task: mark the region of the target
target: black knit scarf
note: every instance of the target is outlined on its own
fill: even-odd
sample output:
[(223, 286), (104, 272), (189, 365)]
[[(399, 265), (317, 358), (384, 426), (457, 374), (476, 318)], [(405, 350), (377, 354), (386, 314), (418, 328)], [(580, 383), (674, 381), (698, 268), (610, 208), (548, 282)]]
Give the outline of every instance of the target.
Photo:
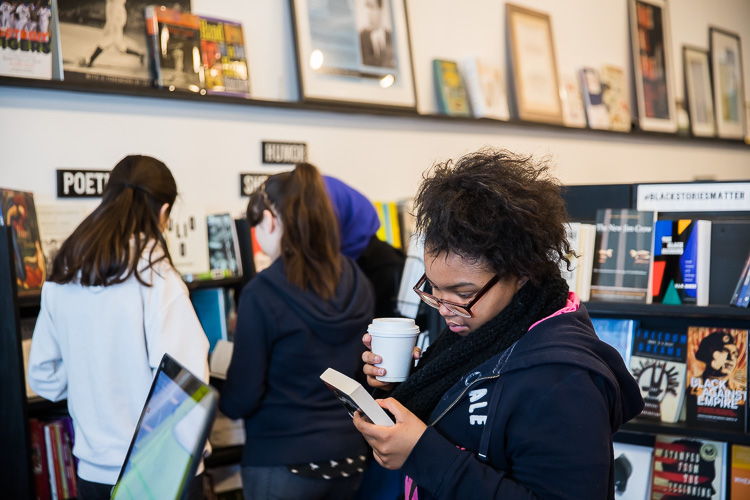
[(568, 292), (567, 282), (557, 275), (546, 280), (539, 286), (535, 286), (529, 281), (516, 294), (509, 305), (496, 316), (464, 338), (446, 328), (423, 354), (414, 372), (392, 392), (391, 396), (395, 398), (425, 422), (443, 395), (470, 370), (503, 351), (523, 336), (532, 324), (552, 314), (565, 306)]

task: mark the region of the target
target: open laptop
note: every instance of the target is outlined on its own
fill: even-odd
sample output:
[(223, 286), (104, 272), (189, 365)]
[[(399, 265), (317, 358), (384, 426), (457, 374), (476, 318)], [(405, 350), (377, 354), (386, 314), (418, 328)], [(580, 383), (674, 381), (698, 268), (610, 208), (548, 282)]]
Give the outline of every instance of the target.
[(217, 392), (191, 373), (166, 353), (157, 371), (112, 495), (113, 500), (150, 498), (183, 500), (187, 493), (189, 483), (196, 473), (215, 416), (218, 399)]

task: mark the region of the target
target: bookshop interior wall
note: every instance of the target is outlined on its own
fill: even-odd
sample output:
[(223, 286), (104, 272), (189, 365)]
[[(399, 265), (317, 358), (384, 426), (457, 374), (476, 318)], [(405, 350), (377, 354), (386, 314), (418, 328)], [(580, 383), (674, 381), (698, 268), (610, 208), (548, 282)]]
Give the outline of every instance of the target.
[[(692, 141), (675, 134), (640, 134), (604, 132), (483, 120), (433, 118), (439, 111), (433, 80), (433, 59), (461, 61), (470, 57), (489, 62), (501, 70), (503, 84), (509, 84), (512, 70), (506, 24), (506, 2), (478, 0), (465, 5), (445, 0), (406, 0), (417, 112), (423, 116), (347, 108), (322, 110), (283, 105), (299, 101), (293, 2), (262, 0), (252, 2), (192, 0), (192, 12), (240, 21), (243, 25), (252, 100), (259, 105), (174, 99), (92, 92), (71, 92), (64, 88), (29, 88), (27, 79), (16, 85), (7, 77), (0, 88), (0, 135), (4, 152), (1, 168), (4, 186), (33, 191), (39, 199), (54, 199), (54, 175), (57, 168), (107, 169), (127, 153), (147, 153), (163, 159), (174, 171), (184, 197), (213, 209), (241, 211), (245, 203), (238, 190), (238, 173), (275, 171), (261, 163), (261, 141), (306, 142), (309, 159), (326, 173), (343, 179), (373, 199), (400, 199), (412, 196), (423, 170), (433, 163), (485, 146), (505, 147), (520, 152), (550, 156), (562, 181), (571, 184), (633, 182), (689, 181), (695, 178), (737, 179), (747, 177), (750, 149), (740, 142)], [(632, 94), (633, 84), (627, 1), (607, 2), (520, 0), (515, 4), (546, 13), (551, 21), (551, 39), (559, 80), (577, 81), (580, 68), (610, 65), (623, 69)], [(750, 4), (742, 0), (723, 0), (709, 3), (693, 0), (673, 3), (669, 12), (674, 99), (684, 100), (681, 45), (709, 48), (709, 26), (717, 26), (738, 35), (745, 46), (750, 38)], [(750, 95), (747, 71), (750, 49), (742, 51), (745, 72), (744, 95)], [(511, 84), (505, 90), (512, 104)], [(637, 109), (632, 95), (630, 110)]]

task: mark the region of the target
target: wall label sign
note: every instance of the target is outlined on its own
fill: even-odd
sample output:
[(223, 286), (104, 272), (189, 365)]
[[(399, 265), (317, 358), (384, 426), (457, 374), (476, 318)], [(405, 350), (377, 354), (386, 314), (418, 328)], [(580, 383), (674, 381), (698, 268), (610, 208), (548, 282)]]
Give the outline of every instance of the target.
[(268, 176), (268, 174), (256, 173), (240, 173), (240, 196), (245, 197), (249, 197), (255, 189), (261, 185), (265, 180)]
[(262, 141), (262, 162), (265, 164), (294, 164), (307, 161), (307, 143), (301, 143), (263, 141)]
[(750, 182), (707, 182), (709, 183), (661, 184), (642, 184), (637, 186), (637, 209), (641, 211), (676, 212), (712, 212), (735, 211), (750, 211)]
[(110, 170), (92, 170), (70, 169), (57, 169), (57, 198), (92, 198), (101, 197), (105, 186), (109, 178)]

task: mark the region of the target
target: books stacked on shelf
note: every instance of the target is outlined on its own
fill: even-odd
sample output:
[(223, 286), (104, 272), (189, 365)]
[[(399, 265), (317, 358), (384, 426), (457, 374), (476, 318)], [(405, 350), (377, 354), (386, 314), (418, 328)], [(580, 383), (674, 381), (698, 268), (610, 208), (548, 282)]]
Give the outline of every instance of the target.
[(657, 435), (655, 441), (651, 488), (651, 498), (655, 500), (666, 499), (703, 499), (722, 500), (726, 498), (727, 443), (691, 437)]
[(607, 318), (599, 318), (593, 317), (591, 320), (598, 338), (615, 348), (621, 355), (626, 366), (630, 366), (634, 336), (638, 325), (638, 321), (631, 319)]
[(717, 327), (694, 327), (690, 326), (688, 332), (687, 379), (688, 384), (686, 417), (687, 423), (698, 426), (746, 432), (747, 400), (747, 380), (748, 330)]
[(201, 92), (205, 90), (205, 76), (201, 53), (201, 42), (200, 21), (198, 16), (184, 11), (163, 6), (150, 5), (145, 8), (146, 31), (148, 40), (152, 81), (156, 86), (173, 90), (186, 90), (194, 92)]
[(730, 498), (732, 500), (742, 500), (750, 498), (750, 446), (732, 445), (731, 450)]
[(615, 490), (615, 497), (619, 500), (646, 500), (650, 491), (654, 449), (652, 446), (646, 446), (627, 443), (614, 442)]
[(0, 226), (7, 226), (10, 230), (16, 270), (16, 282), (19, 295), (35, 293), (40, 291), (46, 275), (46, 264), (42, 246), (33, 194), (29, 192), (0, 188)]
[(603, 92), (599, 74), (597, 70), (593, 68), (583, 68), (579, 71), (579, 75), (584, 105), (586, 112), (588, 127), (592, 129), (602, 129), (607, 130), (611, 128), (610, 117), (606, 106), (603, 100)]
[(634, 337), (630, 365), (630, 370), (637, 382), (645, 402), (645, 407), (639, 417), (647, 419), (673, 423), (679, 420), (685, 396), (687, 347), (687, 334), (655, 330), (638, 329)]
[(460, 72), (463, 77), (473, 116), (477, 118), (488, 118), (506, 121), (510, 118), (505, 82), (501, 69), (496, 65), (491, 64), (474, 57), (469, 57), (459, 60), (459, 66)]
[(590, 299), (590, 287), (593, 268), (594, 254), (594, 247), (596, 235), (596, 225), (577, 222), (570, 222), (566, 230), (568, 239), (572, 252), (568, 257), (571, 262), (571, 269), (569, 269), (564, 261), (560, 261), (562, 277), (568, 282), (569, 290), (576, 293), (583, 302)]
[(605, 65), (600, 72), (600, 79), (602, 91), (602, 101), (607, 109), (611, 129), (615, 131), (628, 132), (631, 130), (631, 114), (628, 96), (628, 89), (627, 82), (623, 68), (612, 65)]
[(451, 116), (471, 117), (472, 115), (466, 88), (458, 66), (457, 62), (448, 60), (438, 59), (433, 59), (433, 72), (439, 113)]
[(653, 228), (656, 212), (628, 209), (599, 209), (596, 213), (596, 237), (592, 275), (590, 301), (646, 303), (650, 295), (651, 282), (650, 278)]
[(74, 438), (73, 426), (70, 417), (63, 417), (44, 422), (34, 418), (29, 419), (31, 453), (34, 475), (35, 487), (38, 499), (73, 499), (78, 497), (76, 474), (76, 463), (72, 453)]
[(244, 97), (248, 97), (250, 92), (250, 84), (248, 66), (245, 51), (242, 23), (228, 20), (200, 16), (200, 33), (202, 61), (207, 92), (211, 93)]
[(199, 207), (184, 203), (178, 200), (172, 210), (167, 225), (165, 236), (169, 250), (174, 266), (186, 281), (191, 281), (199, 276), (209, 274), (208, 229), (205, 212)]
[(36, 209), (43, 253), (45, 257), (46, 270), (51, 270), (52, 261), (63, 242), (67, 239), (88, 214), (89, 210), (85, 204), (79, 203), (64, 203), (54, 202), (52, 203), (36, 203)]
[(230, 327), (234, 313), (234, 300), (232, 290), (217, 287), (193, 290), (190, 295), (191, 300), (196, 313), (210, 344), (209, 352), (213, 351), (218, 341), (221, 340), (227, 341), (231, 340), (230, 331)]
[(398, 206), (396, 202), (373, 201), (377, 213), (380, 221), (380, 226), (376, 234), (379, 239), (388, 243), (395, 248), (402, 248), (402, 233), (399, 215)]
[(652, 302), (675, 305), (685, 304), (703, 306), (707, 306), (709, 302), (709, 283), (711, 240), (711, 220), (657, 220), (654, 226), (654, 245), (652, 279)]
[(50, 80), (53, 75), (53, 59), (56, 46), (53, 42), (54, 31), (52, 27), (55, 22), (51, 0), (39, 0), (35, 1), (0, 1), (0, 75), (17, 77)]
[(750, 308), (750, 255), (749, 253), (746, 260), (730, 302), (730, 306)]
[(210, 214), (206, 218), (208, 234), (209, 274), (198, 274), (198, 279), (217, 279), (237, 277), (242, 276), (239, 246), (235, 223), (230, 214)]

